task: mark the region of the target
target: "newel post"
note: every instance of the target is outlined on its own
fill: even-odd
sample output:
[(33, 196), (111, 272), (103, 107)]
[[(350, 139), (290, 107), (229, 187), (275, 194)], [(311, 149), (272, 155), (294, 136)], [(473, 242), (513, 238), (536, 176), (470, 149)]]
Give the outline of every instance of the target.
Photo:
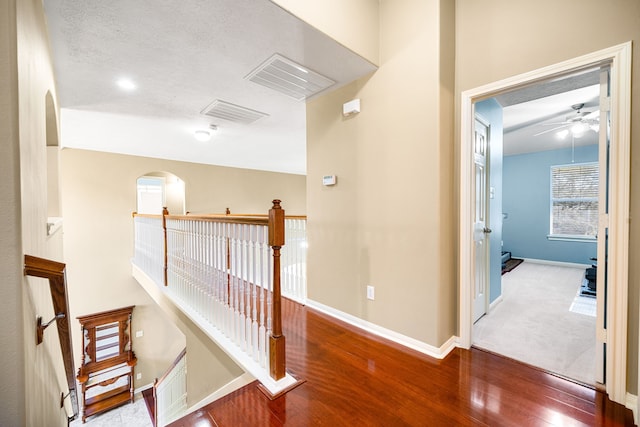
[(285, 230), (284, 226), (285, 212), (280, 205), (281, 200), (273, 200), (273, 205), (269, 212), (269, 244), (273, 250), (273, 326), (271, 334), (269, 338), (270, 360), (270, 376), (276, 380), (282, 379), (285, 375), (285, 338), (282, 333), (281, 302), (280, 261), (280, 250), (285, 242)]
[(167, 233), (166, 218), (169, 214), (167, 207), (163, 207), (162, 214), (162, 226), (163, 230), (164, 250), (163, 268), (164, 272), (164, 286), (168, 286), (168, 261), (167, 248), (168, 248), (167, 244), (168, 242), (167, 237)]

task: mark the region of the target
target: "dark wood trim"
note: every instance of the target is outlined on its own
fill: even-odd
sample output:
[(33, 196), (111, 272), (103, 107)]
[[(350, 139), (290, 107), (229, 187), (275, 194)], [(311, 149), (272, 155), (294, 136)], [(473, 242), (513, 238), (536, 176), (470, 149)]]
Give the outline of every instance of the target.
[[(84, 423), (87, 417), (103, 412), (128, 402), (133, 402), (134, 382), (134, 368), (137, 362), (132, 346), (131, 335), (131, 322), (134, 306), (129, 306), (116, 309), (77, 317), (82, 329), (82, 354), (81, 365), (78, 371), (77, 378), (81, 388), (81, 397), (83, 402), (82, 419)], [(114, 353), (106, 355), (97, 360), (98, 352), (103, 346), (99, 341), (106, 338), (111, 334), (99, 337), (96, 330), (106, 330), (105, 326), (109, 329), (117, 329), (118, 340), (117, 345), (107, 347), (117, 349)], [(100, 389), (100, 387), (107, 387), (112, 385), (122, 378), (126, 378), (127, 384), (111, 389)]]
[(269, 244), (273, 250), (273, 299), (272, 322), (272, 330), (269, 339), (269, 346), (270, 376), (276, 380), (282, 379), (286, 374), (286, 351), (285, 338), (282, 332), (281, 299), (280, 254), (281, 247), (285, 245), (285, 229), (284, 224), (285, 212), (280, 205), (281, 201), (277, 199), (273, 201), (273, 206), (269, 212)]
[(156, 409), (155, 404), (155, 387), (150, 387), (140, 391), (143, 398), (152, 423), (153, 427), (157, 427), (157, 423), (155, 413)]
[(207, 214), (188, 214), (186, 215), (169, 215), (168, 219), (187, 220), (196, 220), (212, 222), (229, 223), (259, 225), (268, 225), (268, 217), (264, 215), (250, 216), (232, 216), (212, 214), (211, 215)]
[[(118, 319), (122, 315), (128, 315), (136, 307), (133, 305), (113, 310), (109, 310), (97, 313), (86, 315), (78, 316), (76, 317), (81, 324), (86, 325), (86, 328), (93, 328), (100, 329), (99, 325), (103, 325), (105, 322), (105, 316), (110, 316)], [(115, 320), (111, 323), (118, 323)]]
[[(231, 213), (230, 209), (226, 207), (226, 214), (203, 214), (201, 215), (206, 216), (223, 217), (221, 216), (230, 217), (268, 217), (268, 215), (260, 214), (247, 214), (243, 213), (241, 214), (237, 214)], [(308, 216), (304, 215), (285, 215), (285, 219), (301, 219), (306, 220)], [(192, 216), (188, 212), (187, 215)]]
[(168, 236), (166, 223), (167, 217), (169, 214), (167, 207), (163, 207), (162, 219), (163, 239), (164, 246), (163, 263), (163, 274), (164, 286), (168, 286)]
[(54, 313), (64, 315), (56, 320), (57, 327), (65, 372), (74, 419), (78, 413), (78, 405), (74, 363), (72, 353), (72, 347), (70, 323), (68, 319), (69, 315), (69, 309), (68, 296), (66, 280), (66, 264), (25, 254), (24, 261), (24, 275), (48, 279), (51, 295)]

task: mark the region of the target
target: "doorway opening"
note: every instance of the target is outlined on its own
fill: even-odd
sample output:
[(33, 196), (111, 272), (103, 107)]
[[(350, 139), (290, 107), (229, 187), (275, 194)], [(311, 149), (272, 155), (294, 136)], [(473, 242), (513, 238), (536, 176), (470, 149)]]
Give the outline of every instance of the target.
[(150, 172), (136, 179), (136, 196), (137, 213), (142, 214), (147, 214), (162, 215), (164, 207), (173, 215), (181, 215), (185, 214), (185, 185), (184, 181), (174, 174), (166, 172)]
[[(486, 203), (486, 228), (491, 233), (487, 241), (485, 267), (476, 259), (477, 277), (487, 268), (488, 295), (476, 299), (474, 307), (473, 345), (509, 357), (591, 386), (604, 382), (602, 361), (597, 361), (596, 324), (597, 307), (595, 285), (591, 291), (587, 277), (597, 256), (599, 177), (598, 149), (600, 125), (600, 97), (606, 99), (608, 78), (599, 75), (608, 73), (608, 67), (598, 67), (548, 82), (540, 82), (522, 89), (516, 89), (476, 103), (476, 135), (491, 133), (488, 143), (488, 173), (484, 185), (489, 198), (477, 197), (477, 201)], [(602, 121), (604, 130), (609, 119), (605, 116)]]
[[(472, 343), (473, 307), (475, 291), (474, 216), (476, 209), (476, 197), (474, 177), (474, 145), (475, 103), (541, 82), (550, 82), (591, 69), (609, 66), (611, 83), (609, 102), (610, 132), (609, 153), (605, 152), (608, 144), (599, 142), (599, 164), (612, 171), (603, 186), (609, 189), (604, 205), (607, 209), (598, 213), (599, 237), (607, 236), (599, 239), (597, 255), (598, 260), (607, 259), (607, 268), (598, 268), (599, 283), (610, 283), (606, 293), (606, 304), (603, 297), (599, 299), (596, 335), (602, 346), (602, 358), (607, 360), (605, 375), (607, 392), (611, 399), (619, 403), (624, 403), (626, 395), (626, 353), (628, 266), (629, 149), (630, 135), (629, 117), (630, 111), (630, 65), (631, 45), (627, 43), (537, 70), (462, 93), (461, 113), (460, 224), (460, 345), (469, 348)], [(605, 258), (605, 240), (608, 248)]]

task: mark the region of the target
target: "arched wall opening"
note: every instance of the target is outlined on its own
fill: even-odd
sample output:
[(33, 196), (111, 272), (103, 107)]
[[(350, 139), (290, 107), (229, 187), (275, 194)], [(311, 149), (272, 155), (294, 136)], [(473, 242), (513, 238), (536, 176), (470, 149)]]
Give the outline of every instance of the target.
[(136, 187), (137, 201), (136, 199), (137, 212), (147, 214), (162, 214), (162, 207), (167, 207), (168, 211), (172, 214), (180, 215), (185, 213), (185, 182), (177, 176), (168, 172), (156, 171), (154, 172), (149, 172), (144, 175), (137, 178)]
[(45, 135), (47, 164), (47, 235), (51, 235), (60, 227), (62, 214), (61, 209), (59, 174), (59, 140), (58, 121), (55, 103), (52, 95), (49, 90), (45, 96)]

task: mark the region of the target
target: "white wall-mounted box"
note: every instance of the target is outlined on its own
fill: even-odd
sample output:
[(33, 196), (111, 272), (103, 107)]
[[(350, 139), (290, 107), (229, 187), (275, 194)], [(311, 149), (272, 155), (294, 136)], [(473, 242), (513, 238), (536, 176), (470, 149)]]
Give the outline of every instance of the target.
[(331, 186), (336, 184), (337, 180), (337, 179), (336, 175), (325, 175), (327, 176), (323, 176), (323, 181), (322, 181), (324, 186)]

